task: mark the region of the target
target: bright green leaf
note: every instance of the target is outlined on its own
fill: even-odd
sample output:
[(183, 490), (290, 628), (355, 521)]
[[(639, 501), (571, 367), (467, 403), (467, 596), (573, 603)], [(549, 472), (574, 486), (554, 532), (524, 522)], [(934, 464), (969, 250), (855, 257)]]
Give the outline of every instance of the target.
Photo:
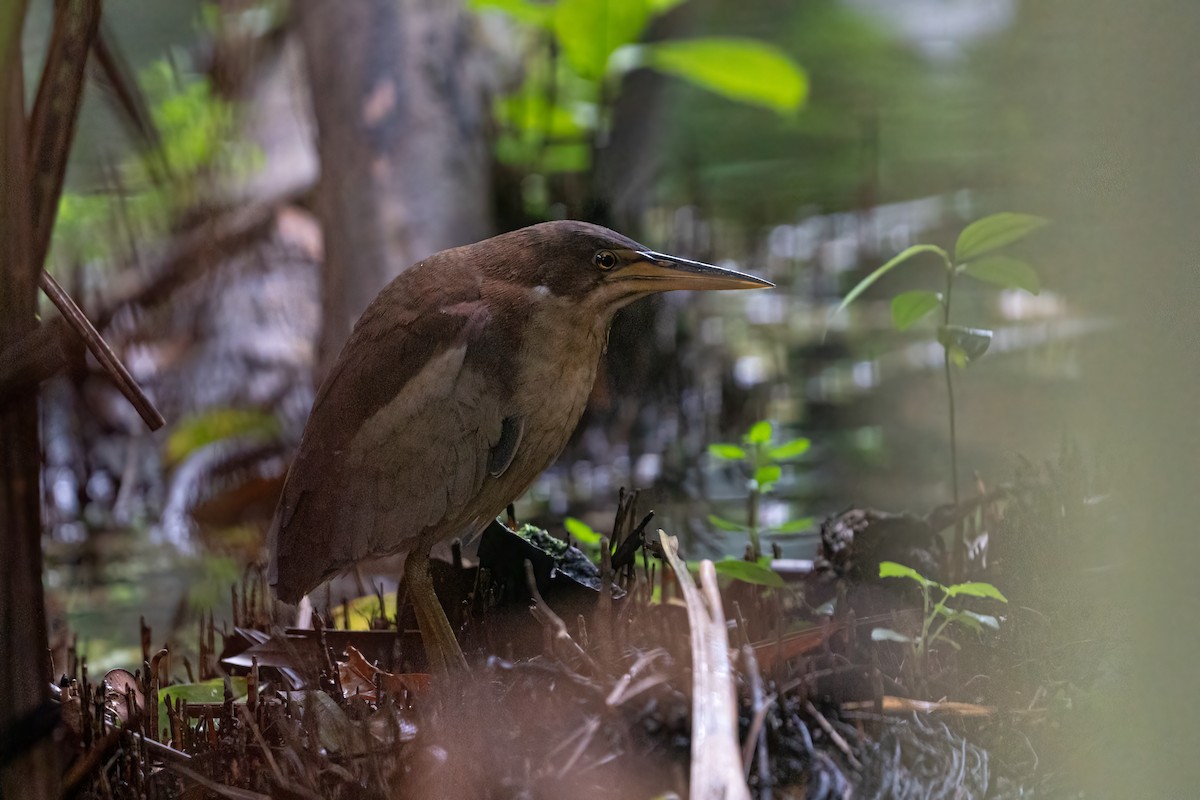
[(744, 460), (747, 456), (746, 451), (737, 445), (729, 444), (711, 444), (708, 448), (709, 454), (718, 459), (730, 461)]
[(272, 414), (254, 410), (219, 408), (186, 417), (175, 426), (166, 442), (166, 460), (172, 464), (178, 464), (194, 452), (205, 446), (221, 440), (237, 437), (259, 437), (266, 438), (278, 435), (280, 428), (277, 418)]
[(568, 533), (578, 541), (583, 544), (588, 545), (600, 545), (601, 534), (595, 531), (583, 521), (572, 517), (568, 517), (563, 520), (563, 524)]
[(764, 420), (755, 423), (750, 429), (745, 437), (745, 441), (749, 444), (765, 444), (770, 441), (773, 431), (772, 422)]
[(749, 530), (748, 526), (725, 519), (716, 515), (710, 514), (707, 518), (710, 524), (719, 529), (725, 531), (743, 533)]
[(891, 561), (884, 561), (880, 563), (879, 572), (879, 577), (884, 578), (896, 577), (912, 579), (926, 588), (937, 584), (926, 578), (914, 569)]
[(1036, 296), (1041, 289), (1037, 274), (1032, 267), (1023, 261), (1005, 256), (990, 256), (979, 260), (970, 262), (960, 268), (963, 272), (977, 279), (1011, 289), (1021, 289)]
[(918, 290), (904, 292), (894, 297), (891, 303), (891, 311), (893, 324), (897, 330), (905, 331), (918, 321), (939, 307), (942, 299), (940, 294), (935, 292)]
[(544, 88), (533, 82), (527, 82), (520, 90), (497, 100), (494, 105), (495, 116), (500, 123), (533, 133), (540, 143), (541, 137), (556, 140), (582, 137), (583, 129), (574, 113), (567, 107), (550, 104)]
[(871, 633), (871, 637), (872, 641), (887, 641), (903, 643), (910, 643), (914, 640), (908, 636), (888, 628), (874, 628)]
[(955, 248), (955, 260), (960, 263), (965, 262), (1019, 240), (1050, 223), (1046, 218), (1025, 214), (1004, 212), (985, 217), (967, 226), (958, 237)]
[[(224, 702), (224, 678), (214, 678), (200, 683), (178, 684), (165, 687), (159, 690), (159, 722), (167, 720), (165, 707), (168, 702), (173, 704), (176, 699), (184, 701), (191, 705), (198, 704), (220, 704)], [(247, 693), (246, 677), (235, 676), (230, 678), (232, 691), (235, 701), (244, 701)]]
[(551, 5), (535, 2), (531, 0), (469, 0), (468, 6), (473, 10), (478, 11), (490, 10), (505, 13), (519, 22), (539, 27), (548, 27), (551, 20), (550, 16), (553, 9)]
[(649, 0), (649, 8), (654, 15), (660, 15), (685, 1), (683, 0)]
[(754, 476), (754, 480), (762, 487), (768, 486), (780, 480), (783, 471), (779, 465), (771, 464), (757, 469)]
[(1006, 597), (992, 584), (983, 582), (968, 582), (953, 585), (946, 588), (948, 593), (951, 597), (962, 595), (985, 598), (989, 598), (998, 600), (1002, 602), (1008, 602)]
[(729, 99), (761, 106), (782, 113), (794, 113), (804, 102), (808, 93), (807, 74), (776, 46), (747, 38), (710, 38), (666, 41), (642, 46), (639, 50), (639, 63), (683, 79)]
[(731, 578), (752, 584), (776, 588), (783, 588), (785, 583), (780, 575), (769, 568), (760, 564), (739, 559), (728, 557), (714, 563), (716, 572)]
[(771, 529), (772, 534), (792, 534), (805, 532), (811, 529), (814, 524), (814, 518), (809, 517), (789, 521), (778, 527)]
[(948, 261), (948, 254), (941, 248), (934, 245), (923, 244), (909, 247), (878, 268), (856, 285), (846, 296), (834, 312), (835, 315), (844, 309), (865, 292), (868, 288), (893, 269), (917, 255), (928, 252), (940, 255), (944, 260)]
[(333, 621), (339, 624), (343, 624), (347, 618), (348, 613), (349, 624), (347, 630), (370, 630), (371, 621), (381, 616), (388, 619), (394, 619), (397, 612), (396, 604), (397, 600), (397, 594), (394, 590), (383, 595), (383, 609), (380, 608), (379, 596), (372, 594), (359, 597), (337, 606), (330, 611)]
[(773, 448), (769, 451), (769, 455), (772, 459), (780, 461), (796, 458), (806, 453), (811, 448), (811, 441), (806, 438), (797, 438)]
[(580, 76), (590, 80), (599, 80), (604, 76), (610, 55), (618, 48), (638, 41), (649, 19), (649, 8), (646, 0), (560, 0), (553, 8), (553, 29), (568, 62)]
[(959, 351), (965, 361), (973, 361), (981, 357), (989, 348), (993, 335), (992, 331), (985, 329), (968, 328), (956, 325), (942, 325), (938, 327), (937, 340), (947, 349)]

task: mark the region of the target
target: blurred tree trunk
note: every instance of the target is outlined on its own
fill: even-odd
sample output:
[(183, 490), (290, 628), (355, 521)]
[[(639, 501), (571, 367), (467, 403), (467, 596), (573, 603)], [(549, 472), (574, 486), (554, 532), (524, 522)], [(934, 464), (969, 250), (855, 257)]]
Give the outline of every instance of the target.
[[(0, 797), (41, 799), (59, 797), (55, 746), (46, 729), (52, 716), (48, 709), (50, 680), (42, 578), (37, 397), (31, 392), (0, 407), (0, 548), (6, 560), (0, 574), (0, 741), (8, 746), (9, 763), (0, 765)], [(31, 258), (30, 192), (26, 148), (27, 141), (20, 39), (25, 10), (25, 0), (0, 0), (0, 242), (0, 344), (11, 343), (37, 326), (37, 268)]]
[(348, 3), (302, 0), (296, 6), (306, 59), (317, 130), (321, 176), (317, 192), (317, 210), (325, 233), (324, 318), (317, 377), (324, 375), (362, 310), (380, 289), (401, 270), (436, 251), (484, 238), (491, 233), (489, 164), (484, 96), (472, 55), (471, 18), (452, 0), (358, 0)]

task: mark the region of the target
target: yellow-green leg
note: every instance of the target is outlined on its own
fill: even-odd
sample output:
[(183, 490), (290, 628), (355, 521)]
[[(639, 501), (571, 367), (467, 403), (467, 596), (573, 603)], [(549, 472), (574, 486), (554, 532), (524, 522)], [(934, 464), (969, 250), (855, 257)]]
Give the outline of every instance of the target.
[(405, 563), (405, 576), (418, 625), (426, 651), (430, 670), (433, 674), (448, 675), (467, 671), (467, 663), (434, 589), (429, 567), (429, 548), (420, 543), (407, 555)]

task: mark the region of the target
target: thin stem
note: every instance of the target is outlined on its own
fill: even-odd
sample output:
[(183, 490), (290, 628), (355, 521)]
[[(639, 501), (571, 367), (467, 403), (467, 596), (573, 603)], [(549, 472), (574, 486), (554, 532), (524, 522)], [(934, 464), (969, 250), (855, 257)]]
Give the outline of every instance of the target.
[(760, 541), (758, 525), (759, 509), (761, 494), (760, 490), (755, 489), (751, 491), (749, 501), (749, 517), (748, 521), (750, 542), (753, 556), (756, 561), (761, 557)]
[[(943, 343), (944, 363), (944, 373), (948, 399), (948, 409), (951, 469), (953, 501), (956, 505), (959, 501), (958, 471), (957, 464), (956, 420), (954, 391), (952, 377), (952, 366), (949, 346)], [(951, 303), (955, 271), (951, 262), (947, 258), (946, 263), (947, 271), (945, 300), (943, 306), (943, 325), (949, 325), (950, 319)]]

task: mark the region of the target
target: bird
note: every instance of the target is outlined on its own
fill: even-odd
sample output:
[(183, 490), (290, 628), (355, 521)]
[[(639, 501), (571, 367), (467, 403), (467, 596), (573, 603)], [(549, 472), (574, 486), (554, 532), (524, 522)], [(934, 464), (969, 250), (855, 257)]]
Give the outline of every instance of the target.
[(444, 675), (466, 670), (466, 661), (436, 595), (429, 571), (429, 549), (438, 542), (477, 533), (520, 496), (564, 449), (583, 412), (595, 380), (615, 312), (635, 300), (662, 291), (767, 288), (774, 284), (741, 272), (656, 252), (609, 228), (579, 221), (559, 220), (534, 225), (432, 255), (397, 275), (365, 309), (317, 392), (268, 532), (268, 580), (278, 600), (292, 605), (321, 583), (366, 559), (407, 552), (404, 573), (430, 670)]

